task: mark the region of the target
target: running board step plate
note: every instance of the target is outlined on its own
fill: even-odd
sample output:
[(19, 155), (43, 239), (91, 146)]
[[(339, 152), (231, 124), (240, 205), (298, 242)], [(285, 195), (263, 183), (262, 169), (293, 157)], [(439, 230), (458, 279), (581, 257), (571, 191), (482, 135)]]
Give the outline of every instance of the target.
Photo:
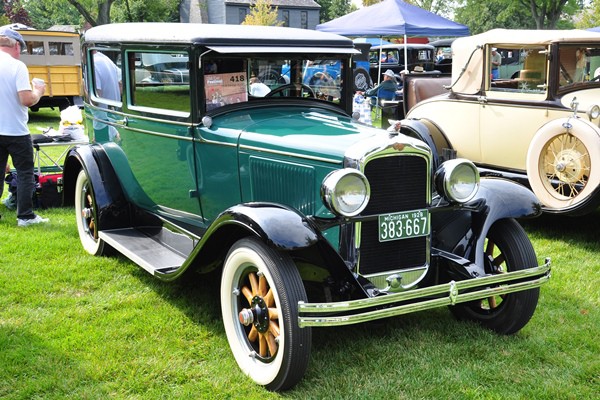
[(99, 237), (116, 250), (134, 262), (153, 275), (172, 272), (181, 267), (191, 252), (193, 248), (194, 243), (192, 239), (184, 235), (178, 234), (164, 228), (126, 228), (99, 232)]

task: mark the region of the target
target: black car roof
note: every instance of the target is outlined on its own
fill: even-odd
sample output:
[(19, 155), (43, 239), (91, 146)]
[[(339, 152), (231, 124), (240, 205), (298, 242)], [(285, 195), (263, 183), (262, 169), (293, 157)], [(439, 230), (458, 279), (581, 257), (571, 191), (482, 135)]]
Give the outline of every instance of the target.
[(123, 23), (97, 26), (88, 30), (84, 35), (84, 41), (90, 43), (118, 43), (189, 44), (199, 45), (209, 47), (229, 47), (242, 48), (246, 47), (254, 49), (262, 46), (278, 51), (273, 47), (290, 48), (314, 48), (314, 52), (330, 49), (335, 49), (339, 52), (355, 53), (353, 42), (349, 39), (339, 35), (311, 30), (293, 28), (262, 26), (176, 23)]

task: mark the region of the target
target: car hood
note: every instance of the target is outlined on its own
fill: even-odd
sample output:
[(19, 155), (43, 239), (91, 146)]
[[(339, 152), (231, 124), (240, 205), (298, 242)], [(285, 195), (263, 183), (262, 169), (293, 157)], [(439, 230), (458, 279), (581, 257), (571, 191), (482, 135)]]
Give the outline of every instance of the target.
[(212, 128), (226, 127), (239, 130), (239, 144), (241, 148), (263, 149), (267, 151), (339, 162), (343, 160), (346, 150), (361, 141), (379, 135), (387, 135), (386, 131), (359, 123), (346, 116), (328, 109), (300, 107), (277, 107), (262, 108), (257, 108), (241, 111), (234, 111), (214, 118)]

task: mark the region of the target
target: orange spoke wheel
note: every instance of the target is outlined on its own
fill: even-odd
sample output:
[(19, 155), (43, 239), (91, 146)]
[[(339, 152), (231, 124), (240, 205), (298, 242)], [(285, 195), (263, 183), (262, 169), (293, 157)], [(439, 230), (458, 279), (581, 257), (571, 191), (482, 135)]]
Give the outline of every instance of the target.
[(243, 238), (234, 244), (227, 255), (224, 263), (221, 281), (221, 303), (224, 327), (231, 350), (236, 361), (242, 372), (258, 383), (270, 390), (285, 390), (296, 384), (303, 376), (306, 370), (310, 353), (311, 329), (298, 327), (298, 301), (307, 301), (305, 289), (296, 266), (289, 255), (269, 247), (256, 238)]

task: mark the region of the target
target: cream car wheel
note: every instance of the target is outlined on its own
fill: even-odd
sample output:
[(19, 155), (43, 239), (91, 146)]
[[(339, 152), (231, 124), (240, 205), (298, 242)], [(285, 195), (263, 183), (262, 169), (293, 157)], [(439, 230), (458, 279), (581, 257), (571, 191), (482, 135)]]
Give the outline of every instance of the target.
[(544, 206), (551, 209), (559, 210), (574, 206), (588, 199), (600, 183), (600, 137), (596, 127), (589, 123), (580, 119), (571, 118), (553, 121), (545, 125), (537, 132), (528, 149), (526, 165), (529, 182), (533, 191)]
[(257, 383), (265, 386), (270, 390), (285, 390), (296, 384), (303, 376), (306, 370), (310, 354), (311, 334), (310, 328), (299, 328), (297, 306), (299, 301), (306, 301), (306, 293), (299, 274), (293, 261), (286, 253), (277, 252), (255, 239), (248, 238), (237, 241), (227, 255), (224, 265), (221, 282), (221, 304), (224, 327), (230, 347), (238, 365), (244, 373)]

